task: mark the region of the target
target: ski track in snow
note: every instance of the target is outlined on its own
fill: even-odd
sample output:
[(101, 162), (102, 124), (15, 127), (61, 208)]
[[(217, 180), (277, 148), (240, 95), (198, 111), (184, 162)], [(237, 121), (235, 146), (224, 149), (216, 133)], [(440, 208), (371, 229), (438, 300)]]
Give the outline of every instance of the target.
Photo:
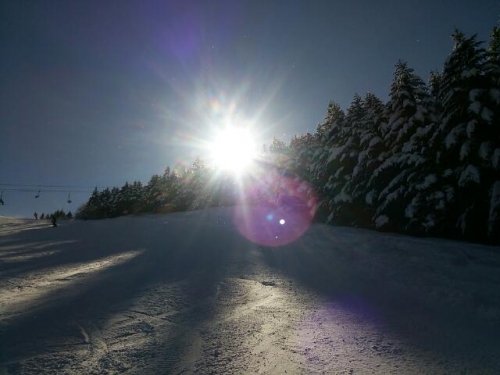
[(235, 373), (258, 374), (407, 374), (494, 374), (500, 372), (500, 248), (433, 239), (422, 239), (355, 229), (314, 224), (302, 238), (292, 244), (278, 248), (264, 248), (250, 243), (239, 235), (231, 221), (231, 209), (222, 209), (154, 216), (126, 217), (109, 220), (64, 223), (56, 229), (32, 220), (0, 219), (0, 374), (186, 374)]

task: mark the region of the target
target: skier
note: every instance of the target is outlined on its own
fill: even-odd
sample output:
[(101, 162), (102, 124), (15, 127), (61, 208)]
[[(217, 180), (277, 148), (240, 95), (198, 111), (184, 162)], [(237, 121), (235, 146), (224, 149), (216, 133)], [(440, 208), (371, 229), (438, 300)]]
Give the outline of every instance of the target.
[(53, 215), (55, 214), (51, 215), (51, 222), (53, 227), (57, 227), (57, 220), (55, 215)]

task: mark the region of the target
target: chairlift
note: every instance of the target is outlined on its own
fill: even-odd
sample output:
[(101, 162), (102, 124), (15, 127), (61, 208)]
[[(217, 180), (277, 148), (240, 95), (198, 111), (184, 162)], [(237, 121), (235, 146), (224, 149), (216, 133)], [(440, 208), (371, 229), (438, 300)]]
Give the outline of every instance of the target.
[(40, 188), (35, 196), (35, 199), (40, 197)]
[(73, 203), (72, 202), (71, 198), (70, 193), (68, 193), (67, 202), (69, 204)]
[(3, 198), (3, 191), (1, 191), (0, 194), (0, 205), (4, 205), (5, 204)]

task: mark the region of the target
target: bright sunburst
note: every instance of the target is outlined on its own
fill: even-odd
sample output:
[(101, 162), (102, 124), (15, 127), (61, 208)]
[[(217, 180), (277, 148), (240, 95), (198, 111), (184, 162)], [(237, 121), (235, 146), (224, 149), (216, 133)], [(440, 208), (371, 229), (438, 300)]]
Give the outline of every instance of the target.
[(209, 147), (212, 161), (218, 168), (236, 173), (240, 173), (246, 170), (252, 163), (256, 156), (255, 142), (251, 133), (248, 129), (232, 127), (227, 127), (217, 133)]

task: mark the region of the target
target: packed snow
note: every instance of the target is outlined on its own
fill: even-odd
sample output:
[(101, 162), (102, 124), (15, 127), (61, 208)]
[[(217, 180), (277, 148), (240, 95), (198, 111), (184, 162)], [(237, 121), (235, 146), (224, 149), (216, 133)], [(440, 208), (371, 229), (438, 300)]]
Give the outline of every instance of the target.
[(72, 374), (247, 373), (418, 374), (457, 373), (500, 373), (500, 248), (438, 239), (424, 239), (351, 228), (313, 224), (301, 238), (284, 247), (261, 247), (239, 235), (231, 207), (164, 215), (131, 216), (97, 221), (69, 221), (54, 228), (42, 221), (0, 218), (0, 374)]

